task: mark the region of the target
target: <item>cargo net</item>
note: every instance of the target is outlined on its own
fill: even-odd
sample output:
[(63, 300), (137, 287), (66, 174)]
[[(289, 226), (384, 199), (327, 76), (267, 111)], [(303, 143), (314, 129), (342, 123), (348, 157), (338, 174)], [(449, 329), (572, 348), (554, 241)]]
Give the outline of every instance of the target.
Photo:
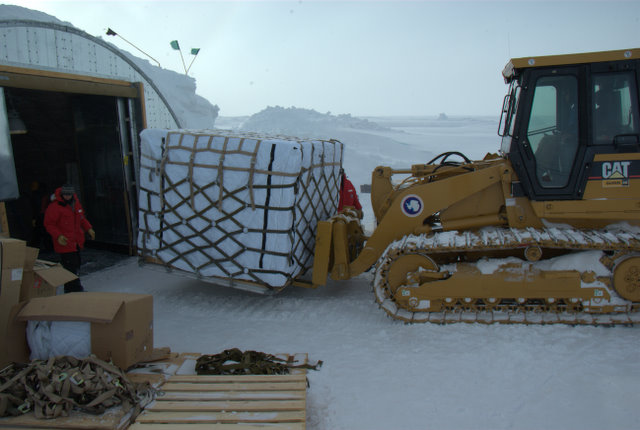
[(301, 140), (282, 136), (273, 137), (217, 130), (203, 132), (144, 130), (141, 136), (141, 163), (139, 187), (139, 220), (138, 247), (142, 258), (207, 279), (240, 280), (263, 289), (276, 290), (283, 288), (312, 267), (317, 222), (336, 214), (339, 193), (339, 172), (342, 161), (343, 144), (334, 140)]

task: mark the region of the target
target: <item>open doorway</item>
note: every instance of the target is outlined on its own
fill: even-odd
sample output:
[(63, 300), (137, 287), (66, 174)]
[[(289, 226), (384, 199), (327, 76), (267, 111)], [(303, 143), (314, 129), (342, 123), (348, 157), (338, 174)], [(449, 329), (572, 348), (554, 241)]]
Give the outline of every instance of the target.
[(26, 127), (26, 133), (10, 135), (20, 196), (17, 200), (5, 202), (10, 236), (27, 241), (29, 245), (45, 250), (51, 249), (51, 239), (42, 227), (43, 212), (56, 188), (65, 183), (73, 183), (87, 215), (96, 232), (96, 241), (88, 245), (106, 248), (130, 253), (134, 242), (132, 234), (131, 202), (125, 178), (133, 171), (132, 163), (122, 162), (130, 156), (124, 152), (122, 127), (127, 128), (128, 104), (117, 97), (111, 96), (79, 94), (4, 87), (5, 99), (20, 116)]

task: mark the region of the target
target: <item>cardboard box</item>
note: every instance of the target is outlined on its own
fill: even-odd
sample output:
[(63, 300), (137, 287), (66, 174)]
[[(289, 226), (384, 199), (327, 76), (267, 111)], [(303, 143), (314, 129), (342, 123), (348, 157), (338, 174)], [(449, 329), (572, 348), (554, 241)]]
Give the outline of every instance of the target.
[(0, 239), (0, 260), (1, 264), (0, 287), (0, 302), (8, 306), (5, 312), (0, 315), (8, 315), (8, 309), (19, 301), (20, 288), (23, 278), (26, 250), (26, 242), (16, 239)]
[(16, 239), (0, 239), (0, 265), (1, 269), (0, 280), (0, 366), (4, 367), (9, 360), (8, 356), (9, 346), (7, 336), (7, 332), (10, 321), (10, 317), (11, 311), (14, 305), (18, 304), (23, 275), (23, 268), (25, 261), (25, 252), (26, 244), (24, 241)]
[(27, 303), (25, 302), (20, 302), (12, 307), (9, 314), (5, 340), (7, 347), (6, 349), (5, 362), (0, 363), (0, 368), (3, 368), (11, 362), (22, 363), (28, 363), (30, 360), (30, 351), (26, 336), (26, 321), (16, 321), (17, 315)]
[(39, 253), (39, 249), (27, 246), (25, 248), (25, 256), (23, 266), (24, 271), (32, 270), (35, 263), (37, 259)]
[(2, 271), (3, 270), (7, 269), (22, 268), (25, 262), (26, 242), (18, 239), (8, 238), (10, 239), (0, 239), (0, 258)]
[(57, 287), (77, 278), (76, 275), (63, 268), (60, 264), (49, 262), (42, 260), (37, 260), (32, 266), (32, 270), (27, 270), (25, 265), (20, 294), (20, 301), (25, 301), (39, 297), (47, 297), (56, 295)]
[(125, 370), (136, 363), (150, 358), (153, 350), (153, 297), (149, 295), (97, 292), (81, 292), (34, 299), (30, 300), (17, 315), (17, 321), (39, 320), (48, 321), (91, 321), (91, 350), (97, 357), (106, 361), (113, 360), (114, 364)]

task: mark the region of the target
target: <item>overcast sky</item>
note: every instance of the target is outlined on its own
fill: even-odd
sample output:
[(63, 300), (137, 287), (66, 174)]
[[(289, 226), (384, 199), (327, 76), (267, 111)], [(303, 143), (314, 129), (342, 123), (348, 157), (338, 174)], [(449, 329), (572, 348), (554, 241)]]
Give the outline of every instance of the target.
[(13, 4), (45, 12), (139, 56), (145, 57), (118, 37), (104, 35), (109, 27), (157, 60), (165, 68), (184, 73), (179, 52), (171, 48), (170, 41), (178, 39), (187, 67), (193, 58), (191, 48), (201, 48), (189, 72), (197, 81), (197, 93), (218, 105), (222, 116), (250, 115), (270, 106), (309, 108), (322, 112), (363, 116), (386, 115), (498, 115), (506, 88), (500, 74), (508, 58), (640, 47), (640, 1), (309, 1), (184, 1), (90, 0), (74, 1), (36, 0), (10, 1), (0, 0), (3, 4)]

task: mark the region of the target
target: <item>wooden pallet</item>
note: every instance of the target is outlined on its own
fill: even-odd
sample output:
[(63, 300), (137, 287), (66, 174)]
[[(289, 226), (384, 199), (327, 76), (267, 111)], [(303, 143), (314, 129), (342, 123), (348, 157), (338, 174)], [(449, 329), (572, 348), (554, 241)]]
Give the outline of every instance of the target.
[[(158, 397), (145, 407), (144, 411), (136, 418), (135, 423), (129, 426), (129, 417), (122, 412), (121, 408), (113, 408), (98, 417), (74, 411), (69, 417), (63, 417), (52, 420), (39, 420), (31, 413), (20, 417), (0, 418), (0, 429), (78, 429), (120, 430), (128, 428), (134, 430), (169, 430), (180, 429), (193, 430), (206, 429), (252, 430), (268, 428), (275, 430), (304, 430), (306, 422), (306, 369), (291, 369), (290, 375), (263, 375), (201, 376), (195, 374), (195, 360), (202, 354), (190, 353), (169, 353), (162, 359), (126, 374), (133, 382), (148, 382), (159, 390)], [(307, 363), (307, 354), (294, 355), (278, 354), (279, 358), (296, 360), (298, 364)]]
[[(306, 369), (293, 369), (289, 375), (242, 375), (224, 376), (196, 375), (187, 370), (187, 374), (181, 374), (180, 370), (159, 387), (160, 394), (137, 418), (130, 430), (214, 429), (247, 430), (259, 429), (304, 430), (306, 423)], [(305, 354), (294, 357), (299, 363), (308, 361)], [(183, 366), (188, 368), (188, 359)], [(280, 354), (280, 358), (289, 358)]]

